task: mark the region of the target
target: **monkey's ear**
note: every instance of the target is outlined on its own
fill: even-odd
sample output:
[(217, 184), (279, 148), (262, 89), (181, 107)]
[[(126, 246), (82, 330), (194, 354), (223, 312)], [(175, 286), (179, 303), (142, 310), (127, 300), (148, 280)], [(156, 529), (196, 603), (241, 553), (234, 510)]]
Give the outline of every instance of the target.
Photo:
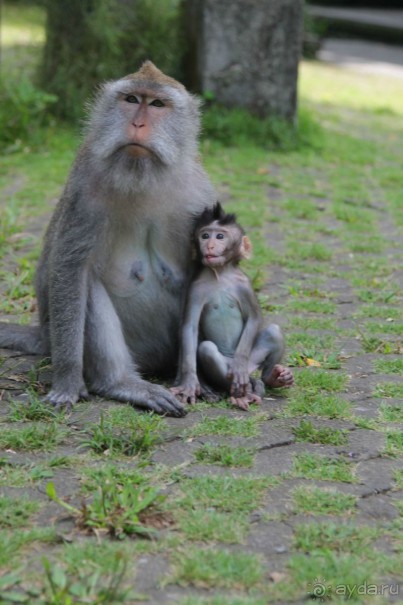
[(252, 256), (252, 245), (250, 240), (247, 236), (243, 236), (242, 239), (240, 250), (241, 258), (250, 259)]

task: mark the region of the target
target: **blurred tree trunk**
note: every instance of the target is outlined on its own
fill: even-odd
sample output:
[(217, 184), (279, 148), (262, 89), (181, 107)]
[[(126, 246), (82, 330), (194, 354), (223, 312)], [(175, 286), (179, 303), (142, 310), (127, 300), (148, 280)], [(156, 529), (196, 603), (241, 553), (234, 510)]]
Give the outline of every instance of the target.
[(55, 112), (60, 118), (76, 119), (83, 116), (83, 106), (100, 82), (110, 79), (115, 79), (136, 71), (145, 59), (151, 59), (158, 67), (174, 76), (179, 76), (178, 71), (182, 60), (181, 53), (178, 11), (178, 0), (68, 0), (45, 0), (47, 12), (46, 41), (43, 59), (39, 74), (40, 85), (45, 90), (57, 96), (59, 100), (55, 105)]
[(97, 67), (93, 60), (93, 56), (97, 49), (97, 41), (92, 34), (89, 22), (96, 0), (71, 0), (67, 3), (63, 0), (46, 0), (47, 17), (46, 32), (46, 40), (42, 62), (39, 73), (39, 83), (45, 90), (58, 96), (59, 101), (55, 106), (55, 112), (58, 117), (78, 117), (82, 115), (82, 103), (97, 81)]
[(260, 117), (275, 114), (293, 121), (296, 115), (298, 66), (301, 49), (303, 18), (303, 0), (214, 0), (184, 0), (183, 6), (188, 52), (185, 68), (187, 85), (197, 92), (211, 96), (218, 102), (228, 107), (245, 107)]

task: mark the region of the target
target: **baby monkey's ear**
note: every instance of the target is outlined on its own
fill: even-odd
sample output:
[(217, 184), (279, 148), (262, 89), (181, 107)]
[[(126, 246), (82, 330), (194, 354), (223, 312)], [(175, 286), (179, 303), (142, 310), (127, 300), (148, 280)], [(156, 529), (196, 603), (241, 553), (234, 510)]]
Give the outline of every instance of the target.
[(242, 239), (240, 250), (241, 258), (248, 259), (252, 258), (252, 245), (250, 240), (247, 236), (243, 236)]

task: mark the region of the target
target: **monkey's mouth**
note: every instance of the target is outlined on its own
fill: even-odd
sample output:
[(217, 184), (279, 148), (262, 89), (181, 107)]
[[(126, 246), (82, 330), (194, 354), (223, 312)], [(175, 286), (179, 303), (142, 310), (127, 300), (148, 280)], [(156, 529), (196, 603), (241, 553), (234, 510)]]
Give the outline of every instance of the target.
[(218, 255), (219, 256), (213, 255), (205, 255), (203, 261), (204, 259), (204, 264), (209, 265), (211, 265), (222, 264), (222, 260), (223, 260), (222, 256)]
[(149, 149), (138, 143), (131, 143), (127, 145), (126, 144), (125, 149), (128, 153), (134, 157), (138, 158), (143, 157), (148, 157), (151, 155), (151, 151)]

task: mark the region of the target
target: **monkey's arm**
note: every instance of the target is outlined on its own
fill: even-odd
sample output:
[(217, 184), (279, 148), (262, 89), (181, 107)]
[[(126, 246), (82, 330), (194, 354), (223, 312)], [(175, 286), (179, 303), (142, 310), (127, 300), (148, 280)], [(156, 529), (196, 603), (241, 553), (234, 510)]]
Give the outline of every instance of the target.
[(71, 407), (79, 398), (87, 395), (83, 377), (83, 361), (85, 320), (88, 292), (88, 260), (95, 242), (97, 230), (92, 215), (80, 207), (80, 199), (66, 196), (62, 200), (63, 204), (52, 227), (54, 231), (51, 247), (44, 250), (44, 255), (48, 255), (48, 281), (49, 325), (53, 373), (52, 388), (47, 397), (53, 405)]
[(179, 377), (179, 385), (170, 390), (184, 403), (195, 403), (197, 396), (201, 394), (201, 389), (197, 374), (197, 350), (200, 318), (204, 304), (204, 297), (202, 297), (202, 293), (197, 291), (197, 288), (191, 287), (188, 297), (183, 324), (182, 323)]
[(248, 366), (254, 344), (261, 325), (261, 312), (250, 283), (239, 288), (238, 297), (239, 302), (245, 322), (242, 333), (237, 346), (231, 366), (228, 373), (228, 377), (231, 378), (231, 385), (230, 389), (231, 395), (245, 395), (249, 384), (249, 377)]

